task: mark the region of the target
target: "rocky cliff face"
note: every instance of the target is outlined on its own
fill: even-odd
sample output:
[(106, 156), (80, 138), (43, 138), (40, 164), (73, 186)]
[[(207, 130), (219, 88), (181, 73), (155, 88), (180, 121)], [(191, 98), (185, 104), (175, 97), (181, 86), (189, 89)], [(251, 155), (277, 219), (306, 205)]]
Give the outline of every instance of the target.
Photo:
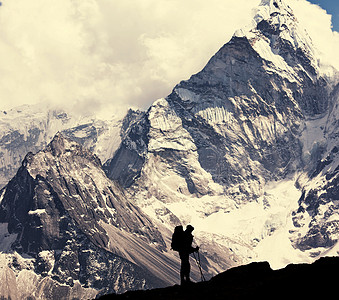
[(295, 226), (303, 232), (303, 236), (295, 235), (293, 240), (298, 248), (305, 249), (314, 249), (316, 254), (320, 252), (322, 248), (328, 249), (336, 245), (339, 238), (338, 199), (339, 201), (339, 131), (338, 120), (339, 94), (338, 84), (331, 95), (331, 103), (328, 114), (321, 120), (322, 134), (318, 136), (316, 149), (318, 149), (314, 167), (308, 168), (308, 172), (306, 176), (300, 176), (299, 181), (303, 192), (299, 202), (299, 209), (295, 212), (294, 217)]
[[(284, 1), (264, 0), (251, 24), (235, 33), (232, 39), (214, 55), (203, 70), (177, 85), (168, 97), (155, 101), (148, 111), (131, 125), (115, 156), (104, 166), (108, 176), (119, 181), (133, 196), (136, 201), (149, 215), (170, 227), (179, 222), (199, 222), (200, 242), (208, 244), (211, 240), (218, 241), (222, 253), (234, 258), (222, 263), (226, 266), (255, 258), (258, 244), (282, 227), (298, 235), (304, 234), (290, 224), (292, 211), (297, 211), (300, 195), (297, 190), (289, 201), (287, 194), (294, 189), (295, 176), (303, 172), (308, 176), (312, 170), (317, 169), (317, 159), (324, 156), (324, 147), (316, 147), (317, 138), (309, 134), (315, 124), (328, 117), (328, 123), (335, 124), (333, 112), (328, 115), (336, 106), (335, 97), (331, 97), (330, 79), (323, 77), (311, 39), (298, 22), (291, 8)], [(250, 228), (233, 235), (233, 228), (221, 230), (219, 226), (235, 223), (241, 226), (236, 210), (240, 208), (245, 217), (253, 208), (258, 209), (255, 234)], [(290, 191), (286, 190), (279, 195), (272, 195), (270, 190), (273, 186), (290, 179)], [(328, 185), (330, 174), (321, 189), (332, 193)], [(304, 250), (301, 240), (292, 245)], [(326, 151), (333, 156), (336, 150), (332, 147)], [(259, 221), (259, 214), (265, 215), (266, 222)], [(239, 257), (231, 256), (235, 246)], [(331, 140), (329, 131), (325, 137), (326, 143)], [(285, 197), (289, 202), (284, 203), (279, 197)], [(302, 198), (299, 203), (311, 202)], [(305, 181), (299, 179), (301, 189)], [(222, 215), (225, 222), (217, 222)], [(276, 214), (283, 209), (287, 214)], [(322, 246), (316, 243), (313, 247)]]
[[(38, 282), (34, 287), (40, 287), (47, 276), (54, 290), (59, 290), (61, 295), (66, 297), (62, 291), (63, 284), (68, 285), (68, 292), (77, 282), (76, 288), (82, 292), (89, 288), (91, 293), (103, 293), (109, 290), (119, 292), (130, 289), (160, 286), (171, 282), (171, 274), (165, 281), (163, 276), (159, 275), (159, 269), (166, 273), (166, 268), (158, 267), (156, 271), (151, 272), (148, 264), (152, 264), (155, 257), (165, 256), (168, 265), (171, 265), (171, 258), (162, 253), (166, 247), (163, 237), (148, 218), (126, 198), (124, 191), (115, 183), (109, 180), (102, 169), (100, 159), (76, 143), (57, 134), (46, 149), (35, 154), (28, 153), (16, 175), (1, 192), (0, 211), (0, 221), (2, 228), (1, 243), (1, 251), (7, 253), (2, 260), (7, 261), (19, 257), (29, 256), (30, 263), (17, 263), (18, 270), (3, 263), (8, 273), (17, 272), (13, 277), (15, 282), (24, 269), (32, 271), (35, 275), (30, 275)], [(142, 259), (135, 255), (137, 247), (143, 248), (152, 259), (145, 255)], [(31, 286), (31, 297), (39, 293), (39, 289)]]

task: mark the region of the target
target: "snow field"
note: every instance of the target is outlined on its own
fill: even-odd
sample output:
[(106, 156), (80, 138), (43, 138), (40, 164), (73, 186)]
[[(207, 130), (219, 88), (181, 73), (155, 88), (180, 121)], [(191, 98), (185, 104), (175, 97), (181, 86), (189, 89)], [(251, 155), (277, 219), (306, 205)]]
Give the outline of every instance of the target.
[[(208, 245), (215, 243), (236, 251), (235, 255), (243, 260), (243, 262), (268, 260), (273, 269), (281, 268), (292, 262), (304, 262), (309, 260), (308, 254), (292, 248), (290, 230), (294, 229), (292, 221), (292, 212), (298, 208), (298, 201), (302, 192), (294, 187), (295, 179), (291, 179), (270, 183), (265, 186), (265, 193), (256, 201), (240, 205), (227, 196), (204, 196), (200, 198), (187, 197), (182, 201), (175, 201), (164, 203), (153, 199), (144, 204), (143, 210), (154, 219), (159, 220), (159, 210), (165, 208), (176, 216), (184, 225), (191, 224), (195, 227), (194, 235), (198, 244), (202, 243), (206, 248), (201, 250), (207, 253), (211, 250)], [(166, 224), (170, 230), (170, 224)]]

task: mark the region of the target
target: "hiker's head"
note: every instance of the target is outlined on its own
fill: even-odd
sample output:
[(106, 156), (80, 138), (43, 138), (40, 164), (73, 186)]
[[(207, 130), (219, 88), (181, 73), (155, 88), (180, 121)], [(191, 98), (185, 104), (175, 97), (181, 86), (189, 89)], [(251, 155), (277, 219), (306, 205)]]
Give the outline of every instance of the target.
[(186, 230), (186, 231), (191, 232), (195, 229), (194, 228), (192, 225), (187, 225)]

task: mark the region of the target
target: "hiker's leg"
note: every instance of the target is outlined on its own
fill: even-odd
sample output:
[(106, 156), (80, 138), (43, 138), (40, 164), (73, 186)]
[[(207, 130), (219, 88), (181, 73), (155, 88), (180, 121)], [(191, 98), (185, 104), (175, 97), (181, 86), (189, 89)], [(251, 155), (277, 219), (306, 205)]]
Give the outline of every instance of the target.
[(181, 281), (181, 285), (184, 284), (185, 280), (185, 266), (183, 258), (181, 261), (180, 277)]
[(189, 261), (189, 256), (187, 260), (186, 275), (186, 282), (190, 282), (190, 267), (191, 269)]
[(185, 282), (189, 281), (190, 266), (189, 261), (189, 255), (185, 256), (185, 259), (183, 259), (183, 275)]

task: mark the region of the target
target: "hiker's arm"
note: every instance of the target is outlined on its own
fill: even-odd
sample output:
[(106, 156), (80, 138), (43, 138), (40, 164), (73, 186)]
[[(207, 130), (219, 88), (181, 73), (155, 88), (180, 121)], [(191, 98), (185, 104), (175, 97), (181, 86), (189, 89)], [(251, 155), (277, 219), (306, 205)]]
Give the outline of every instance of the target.
[(190, 253), (197, 252), (199, 249), (198, 245), (197, 247), (191, 247), (190, 252)]

